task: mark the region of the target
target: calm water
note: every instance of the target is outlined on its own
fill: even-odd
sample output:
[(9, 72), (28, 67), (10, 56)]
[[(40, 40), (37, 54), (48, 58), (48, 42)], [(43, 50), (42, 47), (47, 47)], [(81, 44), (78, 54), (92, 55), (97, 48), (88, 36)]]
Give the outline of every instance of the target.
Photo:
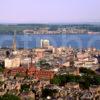
[[(43, 39), (47, 39), (49, 40), (51, 45), (58, 47), (63, 46), (71, 46), (75, 48), (81, 48), (94, 47), (98, 49), (100, 49), (100, 35), (93, 35), (85, 34), (81, 35), (77, 34), (78, 35), (72, 34), (66, 34), (68, 35), (63, 34), (53, 35), (31, 35), (29, 34), (25, 35), (21, 34), (16, 36), (17, 47), (20, 48), (33, 48), (40, 47), (40, 40)], [(14, 35), (0, 34), (0, 47), (10, 47), (12, 46), (13, 36)]]

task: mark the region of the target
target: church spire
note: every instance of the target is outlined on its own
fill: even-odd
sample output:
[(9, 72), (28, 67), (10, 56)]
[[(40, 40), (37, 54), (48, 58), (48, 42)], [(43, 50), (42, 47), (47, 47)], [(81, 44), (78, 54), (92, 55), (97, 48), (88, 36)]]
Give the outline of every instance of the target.
[(16, 30), (14, 31), (13, 42), (12, 48), (15, 52), (16, 50)]

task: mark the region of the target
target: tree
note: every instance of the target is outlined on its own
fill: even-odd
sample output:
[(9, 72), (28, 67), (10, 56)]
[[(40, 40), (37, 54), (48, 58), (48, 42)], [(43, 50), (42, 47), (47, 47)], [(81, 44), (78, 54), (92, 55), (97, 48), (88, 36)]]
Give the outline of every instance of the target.
[(9, 57), (10, 56), (10, 52), (8, 51), (6, 51), (6, 57)]
[(74, 75), (70, 75), (72, 74), (68, 75), (67, 74), (65, 75), (58, 75), (54, 76), (54, 77), (51, 81), (52, 84), (60, 85), (64, 85), (69, 82), (72, 82), (79, 83), (81, 88), (86, 89), (88, 89), (90, 85), (100, 85), (100, 75), (96, 75), (93, 71), (85, 69), (83, 70), (82, 70), (85, 74), (82, 76)]
[(86, 81), (78, 83), (80, 84), (80, 88), (85, 89), (89, 89), (90, 85), (89, 81), (86, 82)]
[(4, 66), (3, 68), (0, 64), (0, 72), (3, 72), (4, 70)]
[(60, 85), (61, 83), (61, 78), (59, 76), (55, 76), (51, 81), (52, 84)]
[(16, 73), (15, 77), (20, 77), (21, 76), (20, 73)]
[(54, 93), (57, 93), (57, 90), (55, 89), (51, 89), (45, 88), (47, 89), (43, 89), (42, 92), (42, 97), (45, 98), (48, 96), (51, 96), (52, 97)]
[(11, 94), (4, 94), (1, 98), (0, 96), (0, 100), (21, 100), (18, 96)]
[(42, 67), (45, 63), (46, 65), (46, 60), (43, 59), (43, 60), (38, 61), (36, 65), (40, 67)]
[(83, 73), (85, 75), (91, 75), (89, 76), (94, 75), (95, 75), (95, 72), (93, 70), (85, 68), (80, 68), (80, 73)]
[(22, 85), (21, 86), (21, 92), (28, 92), (30, 88), (30, 85), (24, 84)]
[(94, 85), (100, 85), (100, 76), (98, 75), (97, 75), (93, 76), (93, 78), (91, 80), (91, 84)]

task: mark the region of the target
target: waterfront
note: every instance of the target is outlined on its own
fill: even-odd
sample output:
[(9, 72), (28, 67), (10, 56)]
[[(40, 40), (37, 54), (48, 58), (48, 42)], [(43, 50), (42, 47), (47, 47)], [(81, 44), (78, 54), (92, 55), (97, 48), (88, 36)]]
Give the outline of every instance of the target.
[[(44, 34), (40, 35), (42, 34), (35, 35), (37, 34), (32, 35), (34, 34), (17, 34), (16, 36), (17, 48), (35, 48), (40, 47), (40, 40), (43, 39), (48, 39), (50, 42), (50, 44), (56, 47), (66, 46), (70, 46), (74, 48), (85, 48), (94, 47), (98, 49), (100, 49), (100, 35), (98, 34), (93, 35), (87, 34), (76, 34), (78, 35), (74, 34), (53, 34), (55, 35)], [(12, 46), (13, 36), (12, 34), (0, 34), (0, 47), (10, 47)]]

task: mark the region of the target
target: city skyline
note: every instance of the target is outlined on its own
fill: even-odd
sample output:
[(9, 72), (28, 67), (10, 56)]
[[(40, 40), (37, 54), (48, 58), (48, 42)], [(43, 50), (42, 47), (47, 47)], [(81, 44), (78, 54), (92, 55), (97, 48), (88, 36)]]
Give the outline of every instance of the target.
[(54, 0), (21, 0), (12, 0), (6, 1), (8, 0), (2, 0), (4, 1), (0, 1), (0, 23), (75, 23), (96, 22), (100, 22), (100, 10), (99, 12), (100, 6), (100, 1), (98, 0), (60, 0), (62, 1)]

